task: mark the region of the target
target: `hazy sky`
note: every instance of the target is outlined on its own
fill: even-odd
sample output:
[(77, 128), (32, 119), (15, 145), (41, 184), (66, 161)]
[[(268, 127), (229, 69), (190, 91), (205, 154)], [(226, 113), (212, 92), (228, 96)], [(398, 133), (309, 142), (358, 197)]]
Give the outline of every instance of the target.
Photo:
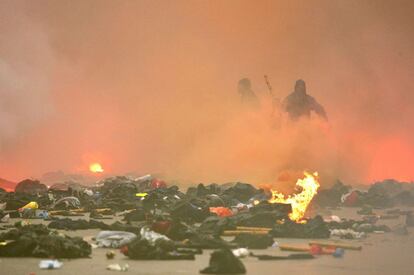
[[(90, 162), (101, 162), (108, 173), (161, 173), (170, 178), (197, 181), (220, 181), (243, 180), (259, 183), (271, 181), (284, 171), (319, 170), (326, 179), (340, 178), (350, 183), (360, 183), (391, 177), (403, 180), (414, 180), (414, 34), (414, 1), (347, 0), (337, 1), (133, 1), (111, 0), (10, 1), (2, 0), (0, 4), (0, 177), (19, 180), (25, 177), (40, 177), (44, 172), (62, 170), (68, 173), (85, 173)], [(269, 129), (266, 113), (252, 114), (240, 109), (236, 82), (243, 77), (249, 77), (257, 94), (266, 103), (266, 86), (263, 80), (263, 74), (269, 75), (275, 95), (282, 98), (291, 92), (296, 79), (301, 78), (306, 81), (308, 90), (326, 109), (329, 117), (329, 128), (314, 122), (306, 122), (276, 130)]]

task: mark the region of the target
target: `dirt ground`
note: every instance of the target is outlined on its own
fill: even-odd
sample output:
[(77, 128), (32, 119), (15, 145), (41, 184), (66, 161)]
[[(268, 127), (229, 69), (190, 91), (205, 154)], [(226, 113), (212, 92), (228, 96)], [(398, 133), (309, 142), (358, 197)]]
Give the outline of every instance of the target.
[[(312, 260), (264, 261), (260, 261), (255, 258), (250, 257), (242, 259), (247, 269), (247, 274), (362, 274), (414, 274), (414, 228), (409, 228), (409, 234), (403, 236), (392, 233), (378, 234), (370, 234), (366, 239), (347, 241), (353, 243), (361, 244), (364, 248), (360, 251), (347, 250), (342, 258), (337, 258), (327, 255), (320, 256)], [(144, 261), (130, 260), (117, 251), (114, 259), (106, 260), (105, 253), (111, 249), (94, 248), (91, 257), (86, 259), (62, 260), (64, 264), (60, 270), (41, 270), (38, 266), (40, 259), (34, 258), (0, 258), (0, 274), (21, 274), (25, 275), (34, 274), (116, 274), (120, 272), (106, 270), (107, 265), (115, 263), (129, 264), (129, 270), (123, 274), (199, 274), (199, 270), (207, 266), (211, 250), (204, 250), (203, 255), (197, 255), (195, 261)], [(79, 230), (77, 231), (61, 231), (72, 236), (81, 236), (91, 243), (93, 238), (100, 230)], [(355, 209), (341, 209), (331, 213), (342, 217), (355, 217)], [(282, 252), (277, 248), (269, 248), (265, 250), (252, 251), (260, 254), (285, 255), (289, 253)], [(279, 244), (298, 243), (308, 243), (306, 239), (275, 239)], [(403, 223), (405, 219), (401, 218), (397, 220), (380, 220), (379, 224), (388, 224), (391, 228)], [(44, 221), (39, 220), (30, 220), (36, 223)], [(378, 215), (383, 211), (376, 211)], [(114, 220), (107, 220), (108, 224)]]

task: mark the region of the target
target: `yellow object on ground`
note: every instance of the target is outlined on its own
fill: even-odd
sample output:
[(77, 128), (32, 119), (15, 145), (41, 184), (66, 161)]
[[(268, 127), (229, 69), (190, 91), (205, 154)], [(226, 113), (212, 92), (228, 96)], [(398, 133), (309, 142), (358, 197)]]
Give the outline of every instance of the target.
[(36, 202), (31, 202), (27, 204), (24, 206), (20, 208), (22, 209), (38, 209), (39, 207), (38, 203)]
[(144, 197), (148, 195), (148, 193), (136, 193), (136, 196), (139, 197)]

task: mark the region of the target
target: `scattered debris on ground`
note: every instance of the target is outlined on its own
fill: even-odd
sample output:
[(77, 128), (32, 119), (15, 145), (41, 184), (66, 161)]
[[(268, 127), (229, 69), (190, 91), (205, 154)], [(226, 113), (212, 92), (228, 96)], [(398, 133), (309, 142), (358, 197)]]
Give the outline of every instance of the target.
[[(358, 207), (359, 220), (346, 219), (330, 214), (322, 216), (316, 215), (295, 220), (291, 216), (293, 209), (290, 203), (271, 203), (272, 193), (268, 190), (258, 189), (250, 184), (237, 182), (222, 185), (214, 184), (191, 187), (184, 193), (176, 186), (168, 186), (166, 182), (148, 175), (139, 178), (121, 177), (112, 177), (100, 181), (94, 186), (85, 187), (75, 183), (47, 186), (35, 180), (25, 180), (17, 185), (15, 192), (0, 192), (0, 220), (2, 224), (0, 238), (0, 257), (38, 257), (56, 259), (89, 257), (91, 253), (91, 244), (95, 247), (118, 249), (129, 259), (140, 260), (193, 260), (206, 249), (216, 249), (211, 255), (209, 266), (199, 272), (206, 274), (234, 273), (247, 273), (241, 259), (251, 256), (260, 260), (301, 260), (314, 259), (323, 255), (330, 255), (336, 258), (344, 257), (345, 250), (361, 250), (363, 246), (344, 240), (360, 240), (372, 234), (392, 232), (401, 236), (410, 234), (407, 228), (414, 226), (414, 214), (396, 206), (414, 206), (414, 188), (391, 180), (375, 183), (366, 191), (354, 190), (339, 181), (329, 189), (321, 190), (311, 202), (318, 209), (345, 207)], [(95, 229), (100, 230), (94, 239), (94, 243), (89, 243), (78, 237), (70, 237), (55, 230), (73, 231)], [(289, 255), (258, 254), (250, 252), (250, 249), (266, 249), (270, 247), (278, 251), (291, 251)], [(40, 261), (39, 267), (43, 269), (58, 269), (63, 264), (56, 260)], [(313, 239), (299, 244), (280, 243), (283, 238)], [(403, 223), (391, 228), (380, 222), (384, 220), (397, 220), (404, 217)], [(106, 269), (117, 271), (128, 271), (129, 265), (111, 264)], [(48, 221), (48, 225), (29, 223), (33, 219)], [(116, 252), (110, 251), (105, 254), (108, 260), (114, 259)], [(11, 225), (9, 220), (20, 217), (21, 222)], [(378, 216), (378, 209), (390, 208), (384, 213)], [(275, 243), (274, 238), (280, 239)]]

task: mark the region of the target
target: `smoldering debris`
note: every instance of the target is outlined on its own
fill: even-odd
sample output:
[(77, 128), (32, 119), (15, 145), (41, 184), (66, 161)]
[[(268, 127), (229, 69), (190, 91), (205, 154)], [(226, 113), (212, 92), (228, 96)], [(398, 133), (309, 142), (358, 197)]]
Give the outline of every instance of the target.
[[(235, 259), (230, 249), (240, 248), (257, 249), (276, 249), (295, 252), (288, 256), (248, 253), (243, 257), (252, 257), (261, 260), (294, 260), (315, 259), (322, 255), (331, 255), (339, 258), (345, 256), (342, 249), (361, 249), (343, 240), (367, 238), (371, 234), (388, 234), (388, 232), (401, 232), (398, 228), (393, 229), (381, 223), (382, 219), (371, 212), (361, 214), (359, 219), (348, 219), (332, 216), (324, 218), (320, 216), (306, 217), (299, 221), (291, 220), (292, 205), (282, 203), (271, 203), (271, 193), (267, 190), (259, 189), (247, 183), (210, 184), (187, 188), (187, 192), (181, 192), (179, 187), (166, 183), (153, 185), (154, 177), (146, 177), (139, 180), (129, 177), (112, 177), (99, 182), (94, 186), (85, 187), (79, 184), (77, 189), (38, 188), (39, 181), (26, 181), (19, 185), (19, 190), (23, 187), (31, 192), (0, 192), (0, 202), (12, 205), (1, 210), (1, 218), (7, 215), (17, 217), (18, 222), (14, 225), (5, 220), (2, 230), (9, 230), (0, 234), (0, 257), (42, 257), (71, 258), (88, 257), (91, 253), (91, 246), (117, 248), (129, 259), (140, 260), (193, 260), (206, 249), (218, 249), (211, 255), (210, 266), (200, 271), (201, 273), (228, 272), (245, 272), (243, 260)], [(411, 195), (412, 186), (393, 181), (385, 181), (374, 184), (366, 191), (359, 191), (357, 198), (352, 200), (355, 204), (350, 204), (348, 196), (353, 191), (340, 182), (325, 191), (321, 191), (311, 202), (312, 208), (327, 209), (368, 205), (375, 210), (388, 206), (387, 215), (406, 217), (405, 233), (412, 224), (411, 211), (401, 210), (395, 207), (413, 206), (414, 199)], [(101, 230), (91, 244), (79, 238), (68, 237), (53, 230), (73, 231), (94, 229)], [(275, 238), (282, 240), (292, 238), (304, 239), (304, 243), (300, 246), (275, 242)], [(26, 216), (20, 209), (25, 208), (31, 210), (41, 211), (48, 214), (41, 216), (36, 215)], [(69, 197), (76, 198), (80, 205), (55, 203)], [(66, 213), (84, 216), (81, 218), (60, 217)], [(33, 225), (27, 222), (36, 218), (43, 224)], [(110, 223), (112, 219), (124, 217), (124, 222), (118, 221)], [(306, 241), (309, 239), (325, 239), (329, 241)], [(229, 209), (225, 216), (218, 209)], [(108, 218), (108, 222), (101, 221), (102, 217)]]

